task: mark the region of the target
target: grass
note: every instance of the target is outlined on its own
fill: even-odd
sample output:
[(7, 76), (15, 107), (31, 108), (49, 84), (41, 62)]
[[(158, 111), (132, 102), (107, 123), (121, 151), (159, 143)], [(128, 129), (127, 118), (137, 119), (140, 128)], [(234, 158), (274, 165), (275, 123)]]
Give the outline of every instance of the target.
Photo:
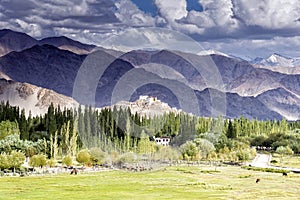
[(286, 155), (281, 158), (281, 156), (277, 154), (274, 153), (272, 159), (272, 160), (276, 160), (276, 163), (272, 163), (272, 165), (278, 166), (289, 167), (296, 168), (300, 168), (300, 159), (299, 155), (294, 155), (290, 156)]
[[(51, 200), (86, 199), (90, 200), (107, 199), (141, 199), (145, 200), (150, 199), (273, 199), (298, 199), (300, 187), (300, 175), (296, 174), (291, 174), (287, 177), (283, 177), (281, 174), (246, 170), (239, 167), (219, 167), (215, 173), (213, 167), (177, 167), (175, 166), (149, 172), (136, 172), (114, 171), (84, 174), (80, 174), (76, 176), (71, 176), (67, 174), (52, 176), (22, 177), (8, 177), (0, 178), (0, 199), (11, 200), (28, 200), (36, 199)], [(258, 183), (254, 183), (258, 177), (262, 180)]]
[(291, 171), (282, 169), (266, 168), (255, 167), (247, 166), (243, 166), (242, 168), (244, 169), (256, 171), (268, 172), (277, 173), (288, 173)]

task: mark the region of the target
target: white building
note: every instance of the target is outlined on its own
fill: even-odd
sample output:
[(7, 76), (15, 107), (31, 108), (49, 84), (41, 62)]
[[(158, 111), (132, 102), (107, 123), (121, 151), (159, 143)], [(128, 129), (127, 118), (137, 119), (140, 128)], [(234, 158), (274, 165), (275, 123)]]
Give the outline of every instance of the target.
[(146, 101), (149, 105), (158, 100), (157, 99), (156, 97), (146, 96), (140, 96), (139, 99), (140, 100)]
[(157, 145), (168, 146), (169, 146), (170, 142), (170, 138), (166, 137), (157, 137), (159, 138), (155, 138), (155, 141)]

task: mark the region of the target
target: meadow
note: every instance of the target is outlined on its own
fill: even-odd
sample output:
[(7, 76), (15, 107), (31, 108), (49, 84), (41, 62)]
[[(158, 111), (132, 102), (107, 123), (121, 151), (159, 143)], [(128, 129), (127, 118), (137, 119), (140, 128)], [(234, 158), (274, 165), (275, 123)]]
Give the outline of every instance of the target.
[[(300, 174), (295, 174), (291, 173), (286, 177), (279, 173), (274, 173), (250, 171), (237, 166), (226, 166), (218, 167), (215, 172), (215, 167), (201, 166), (173, 166), (145, 172), (111, 171), (92, 173), (80, 173), (76, 175), (63, 174), (57, 175), (18, 177), (6, 177), (0, 178), (0, 199), (11, 200), (29, 200), (36, 199), (51, 200), (86, 199), (90, 200), (107, 199), (141, 199), (145, 200), (150, 199), (274, 199), (299, 199), (300, 181)], [(260, 182), (256, 183), (256, 178), (260, 178)]]

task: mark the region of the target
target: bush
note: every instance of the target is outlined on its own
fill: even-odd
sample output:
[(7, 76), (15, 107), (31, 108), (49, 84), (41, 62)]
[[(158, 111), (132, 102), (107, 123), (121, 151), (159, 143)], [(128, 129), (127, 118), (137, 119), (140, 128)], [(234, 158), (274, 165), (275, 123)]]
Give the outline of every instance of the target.
[(73, 164), (73, 160), (71, 156), (65, 156), (62, 160), (62, 164), (67, 166), (71, 166)]
[(16, 168), (18, 168), (24, 163), (25, 157), (24, 153), (17, 151), (12, 151), (10, 155), (9, 154), (9, 159), (8, 159), (10, 163), (11, 167), (15, 168), (14, 169), (14, 172)]
[(50, 167), (55, 167), (56, 165), (56, 160), (55, 160), (52, 158), (47, 161), (47, 165)]
[(191, 141), (187, 141), (187, 142), (180, 146), (180, 151), (183, 158), (183, 159), (188, 160), (196, 160), (196, 157), (199, 152), (195, 143)]
[(81, 150), (77, 155), (76, 160), (80, 163), (84, 165), (86, 165), (90, 164), (91, 160), (91, 156), (88, 150)]
[(1, 155), (0, 153), (0, 169), (2, 170), (7, 169), (11, 167), (8, 159), (8, 155), (6, 153), (2, 153)]
[(93, 148), (90, 150), (91, 160), (93, 164), (97, 164), (100, 165), (105, 163), (106, 155), (105, 151), (104, 153), (100, 148)]
[(278, 163), (278, 161), (273, 159), (274, 160), (272, 160), (269, 162), (276, 164), (274, 163)]
[(136, 155), (133, 153), (129, 152), (124, 154), (119, 158), (119, 162), (117, 163), (121, 164), (128, 163), (133, 163), (135, 160)]
[(41, 154), (37, 155), (35, 155), (30, 158), (29, 165), (33, 167), (42, 167), (46, 166), (47, 162), (46, 156)]

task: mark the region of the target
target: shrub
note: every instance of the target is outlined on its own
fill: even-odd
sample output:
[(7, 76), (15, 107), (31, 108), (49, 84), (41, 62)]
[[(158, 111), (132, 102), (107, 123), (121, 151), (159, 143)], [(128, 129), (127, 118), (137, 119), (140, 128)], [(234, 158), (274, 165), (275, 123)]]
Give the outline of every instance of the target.
[(81, 150), (77, 155), (76, 160), (80, 163), (84, 165), (88, 165), (91, 161), (91, 156), (88, 150)]
[(35, 155), (30, 158), (29, 165), (33, 167), (42, 167), (46, 166), (47, 162), (46, 157), (45, 155), (39, 154), (40, 155)]
[(71, 156), (65, 156), (62, 160), (62, 164), (67, 166), (71, 166), (73, 164), (73, 160)]
[(52, 158), (47, 161), (47, 165), (50, 167), (55, 167), (56, 165), (56, 160), (55, 160)]
[(9, 154), (9, 159), (8, 159), (10, 163), (11, 167), (13, 167), (15, 173), (15, 169), (18, 168), (24, 163), (25, 157), (24, 153), (17, 151), (12, 151), (10, 155)]
[(274, 160), (269, 161), (272, 163), (278, 163), (278, 161), (273, 159)]
[(135, 157), (136, 157), (134, 153), (129, 152), (124, 154), (119, 158), (119, 164), (129, 163), (133, 163), (135, 161)]
[(105, 151), (104, 153), (100, 148), (93, 148), (90, 150), (91, 160), (93, 164), (97, 164), (100, 165), (105, 163), (106, 155)]

